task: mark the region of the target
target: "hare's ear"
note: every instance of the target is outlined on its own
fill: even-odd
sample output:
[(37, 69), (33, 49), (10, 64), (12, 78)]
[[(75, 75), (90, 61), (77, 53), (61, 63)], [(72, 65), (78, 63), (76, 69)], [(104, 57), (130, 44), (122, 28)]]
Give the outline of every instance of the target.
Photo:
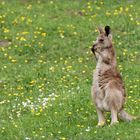
[(108, 37), (111, 41), (113, 37), (112, 38), (112, 34), (109, 34)]
[(104, 32), (102, 27), (100, 26), (98, 26), (98, 30), (100, 34), (103, 34)]
[(105, 33), (107, 37), (111, 32), (110, 26), (105, 26)]

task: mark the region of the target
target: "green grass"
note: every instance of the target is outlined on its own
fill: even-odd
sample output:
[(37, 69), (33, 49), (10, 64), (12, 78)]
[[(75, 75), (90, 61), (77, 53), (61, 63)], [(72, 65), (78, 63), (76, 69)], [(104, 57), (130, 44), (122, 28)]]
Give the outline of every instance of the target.
[(98, 25), (111, 25), (114, 43), (117, 54), (118, 66), (125, 82), (128, 98), (125, 107), (128, 112), (135, 115), (140, 115), (140, 19), (139, 17), (140, 13), (140, 0), (125, 1), (109, 0), (103, 1), (69, 0), (36, 0), (32, 1), (26, 0), (0, 0), (0, 40), (11, 40), (11, 45), (6, 47), (0, 46), (0, 133), (0, 140), (57, 140), (136, 140), (140, 139), (140, 121), (138, 120), (130, 123), (122, 122), (114, 126), (109, 126), (110, 120), (110, 113), (106, 115), (107, 121), (107, 125), (102, 128), (97, 128), (97, 115), (91, 100), (90, 91), (92, 83), (92, 73), (95, 68), (96, 63), (90, 49), (98, 33), (96, 29)]

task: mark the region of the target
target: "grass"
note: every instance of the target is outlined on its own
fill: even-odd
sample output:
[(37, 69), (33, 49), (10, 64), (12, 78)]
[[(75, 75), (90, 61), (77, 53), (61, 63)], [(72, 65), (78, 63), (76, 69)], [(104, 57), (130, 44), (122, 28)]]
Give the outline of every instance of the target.
[(55, 139), (62, 140), (122, 140), (136, 140), (140, 139), (140, 121), (138, 120), (130, 123), (122, 122), (114, 126), (109, 126), (111, 114), (107, 113), (107, 125), (102, 128), (97, 128), (97, 115), (91, 100), (90, 91), (92, 80), (92, 73), (95, 68), (96, 63), (90, 49), (98, 33), (97, 28), (98, 25), (111, 25), (114, 43), (117, 53), (118, 67), (124, 79), (127, 91), (128, 98), (125, 107), (128, 112), (135, 115), (140, 115), (140, 54), (140, 21), (139, 17), (140, 11), (140, 1), (136, 0), (128, 1), (113, 1), (109, 0), (103, 1), (70, 0), (72, 1), (54, 0), (50, 1), (42, 0), (36, 0), (32, 1), (24, 0), (0, 0), (0, 40), (11, 40), (11, 45), (0, 45), (0, 90), (0, 140), (51, 140)]

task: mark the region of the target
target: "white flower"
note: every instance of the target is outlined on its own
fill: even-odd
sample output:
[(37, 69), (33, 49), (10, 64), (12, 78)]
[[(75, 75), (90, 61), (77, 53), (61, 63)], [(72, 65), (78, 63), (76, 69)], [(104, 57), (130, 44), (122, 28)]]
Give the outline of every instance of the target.
[(25, 137), (25, 140), (31, 140), (31, 138), (27, 137)]
[(84, 131), (89, 132), (90, 131), (90, 127), (88, 125), (88, 128)]
[(22, 102), (22, 104), (25, 108), (27, 106), (27, 102)]

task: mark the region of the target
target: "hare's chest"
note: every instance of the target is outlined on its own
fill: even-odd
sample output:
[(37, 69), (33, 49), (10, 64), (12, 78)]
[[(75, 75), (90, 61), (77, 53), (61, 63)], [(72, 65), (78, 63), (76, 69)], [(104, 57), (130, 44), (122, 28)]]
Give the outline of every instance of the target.
[(109, 111), (109, 108), (107, 98), (106, 93), (104, 88), (100, 88), (105, 86), (103, 85), (102, 87), (100, 80), (101, 79), (99, 75), (99, 71), (97, 70), (96, 70), (93, 77), (93, 81), (94, 93), (94, 97), (95, 99), (94, 100), (97, 107), (101, 110), (105, 111)]

